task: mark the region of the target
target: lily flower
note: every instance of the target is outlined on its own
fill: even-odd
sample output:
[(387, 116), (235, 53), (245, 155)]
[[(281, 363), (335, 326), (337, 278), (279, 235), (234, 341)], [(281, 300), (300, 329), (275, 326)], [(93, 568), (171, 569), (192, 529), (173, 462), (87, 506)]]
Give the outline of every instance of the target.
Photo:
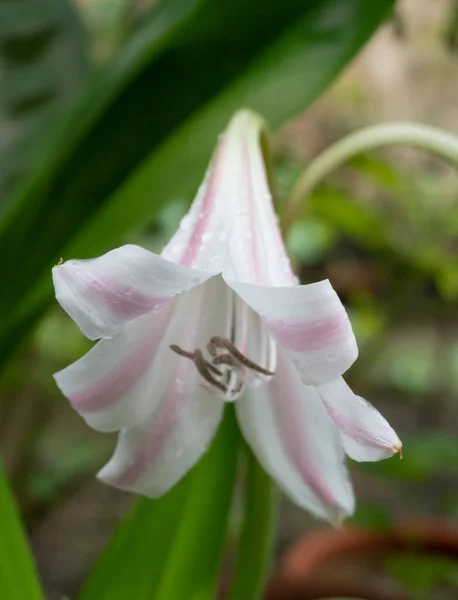
[(52, 269), (57, 300), (90, 340), (101, 340), (82, 358), (54, 375), (59, 388), (90, 426), (103, 432), (121, 430), (114, 454), (98, 475), (103, 482), (151, 497), (162, 495), (190, 470), (208, 448), (222, 418), (225, 402), (236, 401), (236, 413), (244, 438), (265, 470), (294, 502), (318, 516), (336, 521), (354, 511), (354, 496), (345, 464), (345, 453), (357, 461), (376, 461), (401, 451), (401, 441), (377, 409), (351, 391), (341, 376), (357, 358), (357, 346), (346, 311), (328, 280), (300, 286), (286, 254), (273, 206), (266, 167), (265, 133), (262, 119), (245, 110), (236, 114), (220, 138), (204, 181), (189, 211), (160, 256), (136, 245), (125, 245), (92, 260), (70, 260)]

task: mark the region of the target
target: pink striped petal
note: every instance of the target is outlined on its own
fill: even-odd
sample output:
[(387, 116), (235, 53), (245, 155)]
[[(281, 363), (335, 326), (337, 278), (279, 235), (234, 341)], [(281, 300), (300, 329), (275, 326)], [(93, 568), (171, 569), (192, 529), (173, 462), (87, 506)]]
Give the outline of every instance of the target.
[(362, 398), (354, 394), (341, 377), (333, 381), (318, 387), (318, 391), (331, 417), (339, 427), (345, 451), (352, 458), (357, 461), (377, 461), (391, 456), (397, 453), (402, 453), (402, 443), (395, 432), (386, 420), (372, 405)]
[[(171, 343), (180, 345), (180, 339), (184, 340), (183, 349), (191, 351), (204, 346), (212, 335), (226, 337), (230, 334), (231, 320), (231, 300), (230, 291), (220, 277), (213, 277), (206, 283), (169, 300), (159, 313), (151, 313), (128, 324), (112, 338), (99, 341), (84, 357), (54, 375), (56, 382), (73, 406), (93, 428), (108, 431), (131, 427), (149, 417), (157, 408), (165, 391), (174, 379), (174, 370), (177, 363), (183, 361), (195, 370), (194, 364), (188, 359), (179, 358), (170, 348)], [(195, 336), (187, 343), (186, 334)], [(211, 333), (204, 327), (208, 322)]]
[(161, 256), (169, 261), (179, 264), (213, 272), (221, 272), (227, 256), (227, 242), (232, 227), (233, 217), (232, 213), (231, 182), (235, 175), (236, 166), (234, 159), (233, 150), (227, 135), (223, 134), (220, 139), (204, 179), (192, 204), (189, 211), (181, 221), (179, 228), (163, 250)]
[(188, 214), (183, 218), (179, 229), (161, 253), (164, 258), (177, 263), (203, 269), (211, 268), (225, 273), (228, 278), (248, 282), (270, 285), (292, 285), (297, 283), (283, 244), (270, 193), (262, 144), (264, 125), (260, 118), (245, 109), (236, 114), (221, 137), (203, 183)]
[(158, 364), (154, 361), (163, 344), (169, 322), (176, 303), (176, 299), (172, 299), (157, 313), (151, 313), (128, 324), (112, 338), (99, 341), (85, 356), (54, 375), (57, 384), (74, 408), (87, 422), (91, 427), (103, 431), (111, 431), (134, 425), (151, 414), (159, 400), (154, 391), (154, 385), (157, 378)]
[(318, 516), (337, 521), (352, 513), (354, 506), (353, 492), (344, 463), (344, 455), (337, 428), (328, 415), (315, 388), (304, 384), (283, 350), (279, 350), (276, 375), (267, 383), (251, 390), (236, 405), (238, 419), (244, 436), (263, 467), (293, 501)]
[[(192, 361), (168, 351), (173, 360), (162, 360), (159, 366), (161, 371), (157, 384), (150, 388), (159, 399), (156, 408), (149, 418), (137, 426), (122, 431), (113, 457), (98, 475), (105, 482), (120, 488), (137, 492), (152, 497), (161, 495), (177, 482), (196, 462), (209, 446), (222, 416), (224, 401), (209, 391)], [(213, 278), (207, 284), (188, 293), (192, 301), (185, 304), (180, 297), (168, 334), (168, 340), (186, 350), (204, 347), (212, 335), (228, 336), (230, 328), (230, 293), (220, 278)]]
[(126, 245), (109, 252), (98, 258), (90, 260), (70, 260), (53, 268), (53, 279), (57, 300), (89, 339), (110, 338), (125, 324), (154, 310), (158, 310), (169, 298), (206, 281), (212, 274), (174, 264), (138, 246)]
[(122, 431), (113, 457), (99, 473), (98, 477), (106, 483), (154, 498), (168, 491), (198, 460), (209, 446), (221, 419), (224, 405), (222, 401), (203, 388), (193, 364), (185, 364), (183, 370), (177, 371), (177, 375), (186, 385), (186, 390), (172, 384), (162, 397), (160, 405), (151, 418), (141, 425)]
[(298, 370), (303, 381), (308, 384), (319, 384), (332, 380), (346, 371), (357, 358), (357, 346), (346, 311), (328, 280), (308, 285), (285, 287), (266, 287), (227, 280), (227, 282), (244, 301), (263, 317), (273, 335), (280, 345), (287, 350), (290, 358)]

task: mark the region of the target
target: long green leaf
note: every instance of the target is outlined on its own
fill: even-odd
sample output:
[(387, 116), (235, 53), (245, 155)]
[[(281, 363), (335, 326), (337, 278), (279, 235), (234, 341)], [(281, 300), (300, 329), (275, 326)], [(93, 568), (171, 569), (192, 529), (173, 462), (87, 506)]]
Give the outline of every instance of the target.
[(124, 233), (155, 213), (158, 207), (173, 198), (191, 195), (199, 183), (218, 134), (223, 130), (232, 113), (242, 106), (246, 106), (260, 113), (272, 127), (276, 128), (311, 104), (369, 38), (393, 4), (393, 0), (376, 0), (369, 4), (363, 0), (324, 0), (311, 9), (270, 46), (266, 48), (243, 75), (194, 115), (149, 157), (104, 205), (93, 220), (69, 246), (69, 251), (81, 254), (99, 251), (115, 239), (119, 239)]
[(247, 479), (245, 497), (244, 523), (241, 538), (238, 544), (239, 548), (236, 567), (234, 573), (231, 588), (226, 600), (252, 600), (260, 597), (267, 577), (274, 539), (276, 499), (277, 491), (273, 482), (258, 462), (250, 449), (246, 446), (247, 464)]
[(141, 500), (127, 519), (123, 522), (111, 543), (97, 565), (81, 594), (79, 600), (144, 600), (162, 599), (211, 600), (216, 586), (221, 555), (224, 544), (227, 520), (234, 487), (239, 438), (233, 410), (228, 409), (211, 448), (198, 464), (174, 489), (158, 500)]
[[(61, 255), (77, 254), (82, 257), (96, 253), (118, 242), (125, 233), (154, 215), (160, 206), (171, 198), (192, 193), (201, 177), (217, 135), (237, 108), (245, 104), (259, 111), (275, 127), (309, 105), (359, 49), (383, 19), (395, 0), (304, 0), (266, 1), (260, 11), (258, 1), (225, 0), (216, 5), (209, 0), (191, 1), (189, 11), (176, 17), (180, 1), (165, 3), (148, 25), (152, 42), (144, 31), (131, 44), (87, 92), (69, 119), (60, 148), (49, 154), (42, 167), (19, 196), (0, 229), (0, 275), (9, 285), (0, 298), (1, 312), (10, 316), (0, 332), (0, 362), (6, 359), (12, 347), (26, 329), (23, 323), (52, 297), (48, 267)], [(169, 4), (175, 17), (167, 19)]]
[(33, 562), (15, 503), (5, 475), (0, 463), (0, 598), (7, 600), (43, 600), (44, 598), (41, 592)]
[(172, 544), (175, 538), (179, 522), (179, 516), (188, 494), (192, 476), (191, 474), (162, 498), (157, 500), (140, 499), (129, 516), (123, 521), (110, 544), (102, 555), (93, 572), (82, 590), (79, 600), (123, 600), (128, 597), (133, 600), (152, 599), (154, 590), (159, 579)]
[(240, 443), (240, 438), (233, 407), (229, 406), (226, 410), (224, 419), (213, 448), (213, 456), (205, 456), (195, 474), (174, 544), (168, 559), (155, 598), (159, 600), (214, 600), (219, 578), (219, 569), (225, 543), (227, 522), (232, 501), (236, 476), (237, 457)]

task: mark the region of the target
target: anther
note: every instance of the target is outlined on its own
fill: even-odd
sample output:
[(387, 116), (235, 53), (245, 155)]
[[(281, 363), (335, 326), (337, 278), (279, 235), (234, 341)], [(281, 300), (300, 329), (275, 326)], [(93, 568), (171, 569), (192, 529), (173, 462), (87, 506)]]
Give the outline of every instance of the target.
[[(194, 352), (194, 362), (198, 371), (201, 375), (207, 382), (221, 390), (223, 393), (227, 393), (227, 389), (225, 385), (215, 379), (209, 372), (209, 366), (213, 366), (207, 363), (204, 358), (201, 350), (197, 349)], [(220, 373), (216, 368), (215, 370)]]
[(245, 366), (249, 369), (268, 376), (274, 375), (275, 373), (258, 365), (243, 355), (231, 341), (227, 339), (216, 336), (209, 341), (207, 348), (211, 356), (214, 357), (213, 364), (218, 364), (218, 348), (223, 348), (229, 351), (230, 354), (241, 364)]
[(235, 359), (233, 355), (227, 354), (222, 354), (217, 356), (212, 360), (212, 364), (215, 365), (221, 365), (221, 364), (229, 366), (235, 369), (240, 370), (240, 362)]
[(197, 349), (193, 352), (185, 351), (177, 345), (173, 344), (169, 346), (172, 351), (181, 356), (188, 358), (194, 362), (199, 373), (210, 383), (226, 392), (226, 388), (212, 377), (208, 371), (209, 371), (218, 376), (223, 376), (223, 373), (213, 365), (204, 359), (201, 351)]

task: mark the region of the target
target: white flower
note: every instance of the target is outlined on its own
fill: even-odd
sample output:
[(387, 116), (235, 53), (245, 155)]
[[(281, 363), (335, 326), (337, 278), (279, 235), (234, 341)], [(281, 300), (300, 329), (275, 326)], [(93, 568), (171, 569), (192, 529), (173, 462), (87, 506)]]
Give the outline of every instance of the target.
[(222, 417), (225, 401), (236, 400), (236, 412), (243, 435), (265, 470), (294, 502), (320, 516), (334, 520), (351, 513), (355, 504), (345, 464), (344, 452), (358, 461), (383, 459), (401, 450), (400, 440), (384, 418), (367, 402), (353, 393), (341, 377), (357, 357), (357, 347), (345, 309), (328, 281), (300, 286), (292, 271), (277, 224), (265, 169), (262, 122), (247, 110), (237, 113), (220, 139), (203, 185), (179, 229), (159, 257), (138, 246), (126, 245), (90, 261), (70, 260), (52, 269), (57, 300), (90, 340), (102, 338), (84, 357), (55, 375), (58, 386), (91, 427), (103, 431), (120, 430), (118, 445), (110, 462), (98, 473), (102, 481), (155, 498), (168, 490), (195, 464), (208, 447)]

